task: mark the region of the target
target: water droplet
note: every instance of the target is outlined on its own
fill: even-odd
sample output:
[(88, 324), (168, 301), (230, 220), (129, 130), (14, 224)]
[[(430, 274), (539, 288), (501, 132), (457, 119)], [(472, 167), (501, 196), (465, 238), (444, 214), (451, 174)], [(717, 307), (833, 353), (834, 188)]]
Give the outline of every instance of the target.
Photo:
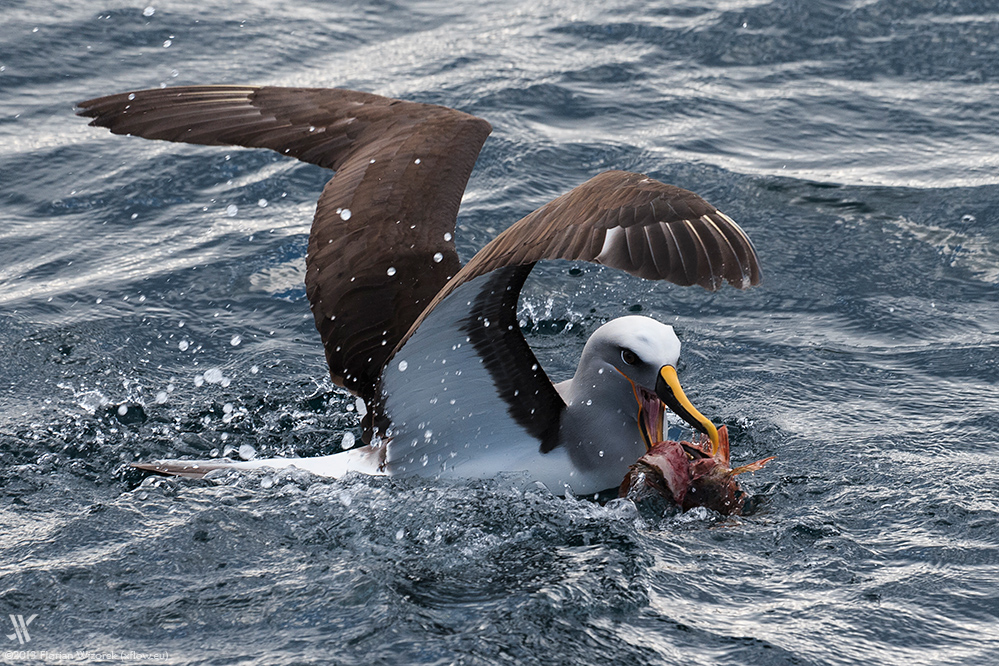
[(252, 445), (248, 444), (243, 444), (239, 447), (238, 452), (239, 456), (244, 460), (249, 460), (253, 459), (256, 455), (256, 450)]
[(168, 48), (171, 46), (172, 42), (172, 40), (168, 39), (163, 42), (163, 48)]
[(414, 161), (415, 164), (419, 165), (421, 163), (421, 159), (417, 158)]
[(238, 346), (241, 342), (241, 336), (237, 334), (231, 337), (230, 341), (230, 345), (234, 346)]
[(388, 276), (394, 276), (397, 272), (395, 268), (393, 267), (389, 267), (386, 272)]
[(400, 528), (396, 533), (394, 538), (398, 541), (400, 541), (404, 538), (405, 534), (404, 529)]
[(149, 17), (153, 16), (155, 12), (155, 8), (151, 6), (147, 6), (143, 11), (143, 16), (148, 17)]
[(194, 382), (196, 387), (200, 387), (205, 383), (204, 376), (199, 374), (195, 376)]
[(259, 368), (257, 365), (253, 365), (250, 369), (251, 374), (256, 374), (259, 372)]
[(268, 201), (266, 199), (262, 198), (258, 200), (257, 205), (262, 208), (266, 207), (268, 205)]
[(101, 304), (103, 301), (103, 299), (101, 298), (97, 298), (96, 300), (96, 304)]
[(343, 436), (340, 445), (342, 450), (346, 450), (352, 448), (355, 444), (356, 439), (354, 434), (350, 432), (346, 432)]
[(347, 221), (345, 220), (349, 220), (352, 214), (350, 210), (350, 209), (345, 208), (341, 210), (339, 214), (342, 220)]
[(156, 404), (163, 404), (168, 400), (168, 395), (166, 391), (159, 391), (156, 395)]
[(126, 415), (128, 411), (128, 407), (126, 405), (122, 405), (118, 407), (117, 411), (118, 415), (122, 416)]
[(204, 381), (208, 383), (221, 383), (224, 377), (221, 369), (217, 368), (211, 368), (206, 370), (204, 374)]
[(436, 263), (440, 263), (443, 259), (443, 254), (440, 252), (438, 252), (433, 255), (433, 261)]
[(408, 367), (408, 362), (404, 360), (399, 362), (398, 367), (399, 371), (405, 371)]
[(452, 234), (448, 232), (445, 232), (443, 237), (445, 241), (451, 241), (452, 237)]
[(178, 344), (179, 349), (182, 351), (186, 351), (189, 347), (189, 342), (185, 340), (181, 340)]
[(235, 217), (238, 213), (238, 206), (234, 204), (229, 204), (226, 209), (226, 214), (230, 217)]

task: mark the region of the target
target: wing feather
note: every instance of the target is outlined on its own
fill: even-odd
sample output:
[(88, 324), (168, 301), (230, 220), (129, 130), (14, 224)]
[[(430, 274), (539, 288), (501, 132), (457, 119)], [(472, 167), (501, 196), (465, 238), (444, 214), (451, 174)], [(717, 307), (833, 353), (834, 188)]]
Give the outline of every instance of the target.
[(619, 171), (609, 171), (598, 175), (518, 221), (483, 248), (442, 290), (410, 331), (410, 335), (430, 310), (462, 284), (499, 268), (531, 264), (544, 259), (584, 260), (617, 268), (646, 279), (664, 279), (682, 285), (697, 285), (716, 291), (725, 281), (741, 289), (758, 284), (761, 279), (759, 262), (751, 241), (733, 220), (692, 192), (659, 182), (641, 174)]
[(337, 171), (320, 196), (313, 222), (306, 262), (306, 288), (334, 381), (370, 398), (386, 359), (426, 306), (461, 266), (452, 241), (444, 241), (444, 233), (453, 233), (460, 199), (480, 149), (492, 127), (485, 120), (444, 107), (414, 103), (349, 90), (236, 86), (196, 86), (135, 91), (80, 102), (80, 114), (93, 118), (91, 124), (109, 128), (113, 133), (204, 145), (232, 145), (267, 149)]

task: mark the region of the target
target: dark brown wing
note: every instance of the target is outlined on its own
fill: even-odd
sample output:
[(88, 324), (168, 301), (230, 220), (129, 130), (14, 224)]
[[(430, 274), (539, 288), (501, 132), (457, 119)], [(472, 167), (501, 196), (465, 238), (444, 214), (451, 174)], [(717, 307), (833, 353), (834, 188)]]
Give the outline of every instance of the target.
[(485, 120), (444, 107), (412, 103), (349, 90), (231, 86), (200, 86), (145, 90), (82, 101), (79, 114), (94, 118), (90, 124), (109, 128), (112, 132), (187, 143), (267, 148), (336, 171), (319, 199), (310, 237), (306, 279), (307, 291), (334, 381), (369, 398), (385, 360), (426, 306), (460, 267), (451, 236), (462, 194), (480, 149), (492, 128)]
[(694, 193), (655, 180), (641, 174), (610, 170), (593, 178), (520, 220), (492, 241), (470, 261), (463, 274), (464, 280), (509, 265), (521, 265), (545, 259), (585, 260), (617, 268), (646, 279), (664, 279), (680, 285), (698, 285), (716, 291), (726, 281), (741, 289), (760, 283), (761, 273), (757, 256), (750, 240), (736, 223)]
[(646, 279), (664, 279), (682, 285), (696, 284), (715, 291), (726, 281), (739, 288), (747, 288), (761, 282), (761, 271), (757, 255), (749, 238), (735, 222), (694, 193), (655, 180), (641, 174), (619, 171), (609, 171), (598, 175), (518, 221), (483, 248), (433, 300), (432, 309), (459, 286), (480, 276), (503, 267), (532, 265), (543, 259), (584, 260), (620, 269)]

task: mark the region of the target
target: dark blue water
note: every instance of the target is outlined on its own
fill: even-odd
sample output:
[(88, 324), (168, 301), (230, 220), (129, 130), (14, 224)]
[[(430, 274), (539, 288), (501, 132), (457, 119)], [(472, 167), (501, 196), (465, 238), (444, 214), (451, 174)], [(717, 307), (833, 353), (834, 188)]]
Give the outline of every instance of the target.
[[(124, 663), (227, 664), (999, 664), (999, 13), (992, 1), (568, 2), (256, 2), (82, 3), (0, 0), (0, 625), (3, 663)], [(352, 399), (330, 384), (302, 284), (309, 222), (327, 172), (264, 152), (189, 147), (112, 136), (73, 116), (74, 101), (130, 89), (196, 82), (339, 86), (452, 106), (487, 118), (495, 127), (469, 184), (459, 221), (458, 249), (466, 258), (511, 222), (603, 169), (630, 169), (696, 191), (740, 222), (756, 243), (766, 272), (760, 289), (711, 294), (558, 263), (537, 269), (521, 303), (530, 341), (555, 380), (569, 376), (585, 338), (603, 321), (636, 310), (676, 325), (684, 343), (683, 381), (699, 409), (733, 431), (735, 462), (779, 456), (744, 484), (765, 501), (758, 513), (738, 519), (709, 514), (661, 515), (631, 505), (558, 498), (513, 479), (463, 484), (259, 473), (196, 482), (146, 478), (126, 466), (131, 461), (254, 450), (259, 455), (326, 454), (358, 427)], [(10, 617), (31, 618), (29, 642), (20, 644)]]

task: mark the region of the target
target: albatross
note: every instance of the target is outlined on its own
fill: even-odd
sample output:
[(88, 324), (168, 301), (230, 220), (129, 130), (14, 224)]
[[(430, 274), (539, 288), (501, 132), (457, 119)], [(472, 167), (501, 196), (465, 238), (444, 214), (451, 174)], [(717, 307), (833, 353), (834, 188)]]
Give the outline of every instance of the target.
[(734, 221), (695, 194), (637, 173), (607, 170), (509, 226), (462, 267), (453, 240), (461, 197), (482, 145), (493, 128), (486, 120), (453, 109), (342, 89), (235, 86), (190, 86), (126, 92), (80, 102), (78, 113), (116, 134), (187, 143), (265, 148), (335, 171), (318, 200), (306, 256), (306, 288), (333, 382), (360, 397), (368, 410), (362, 421), (364, 446), (322, 457), (265, 459), (239, 462), (175, 460), (134, 465), (149, 471), (198, 478), (219, 467), (296, 467), (334, 478), (350, 472), (440, 478), (489, 478), (503, 472), (523, 473), (557, 493), (587, 494), (614, 487), (659, 434), (644, 429), (668, 408), (718, 446), (717, 428), (687, 400), (676, 374), (681, 345), (672, 327), (643, 316), (624, 316), (601, 325), (586, 342), (573, 378), (556, 384), (549, 379), (524, 337), (516, 317), (522, 285), (537, 261), (555, 259), (588, 261), (645, 278), (716, 290), (727, 282), (740, 290), (760, 283), (761, 273), (753, 243)]

